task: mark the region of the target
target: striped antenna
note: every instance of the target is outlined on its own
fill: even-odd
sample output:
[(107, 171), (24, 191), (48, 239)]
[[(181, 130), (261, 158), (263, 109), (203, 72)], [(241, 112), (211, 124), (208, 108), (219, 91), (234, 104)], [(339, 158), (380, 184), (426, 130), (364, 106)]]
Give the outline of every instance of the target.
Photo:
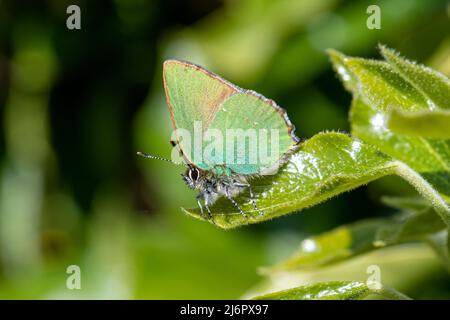
[(160, 160), (164, 161), (169, 162), (176, 165), (184, 165), (182, 164), (176, 163), (169, 159), (161, 157), (149, 155), (138, 151), (137, 154), (137, 155), (141, 156), (145, 158), (152, 159)]

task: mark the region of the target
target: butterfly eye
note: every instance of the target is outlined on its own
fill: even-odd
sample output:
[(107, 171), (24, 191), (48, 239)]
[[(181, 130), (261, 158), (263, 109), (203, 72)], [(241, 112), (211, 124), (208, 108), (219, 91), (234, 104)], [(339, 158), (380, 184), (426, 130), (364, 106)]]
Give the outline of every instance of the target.
[(189, 178), (193, 181), (197, 181), (197, 180), (199, 176), (199, 172), (197, 168), (193, 168), (189, 170)]

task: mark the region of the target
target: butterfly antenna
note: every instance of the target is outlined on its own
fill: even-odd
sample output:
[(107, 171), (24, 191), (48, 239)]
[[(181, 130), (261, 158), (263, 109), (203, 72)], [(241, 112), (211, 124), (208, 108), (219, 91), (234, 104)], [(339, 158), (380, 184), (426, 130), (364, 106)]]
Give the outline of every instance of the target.
[(161, 157), (149, 155), (138, 151), (137, 154), (138, 155), (144, 157), (144, 158), (153, 159), (165, 161), (176, 165), (181, 165), (183, 164), (176, 163), (169, 159)]

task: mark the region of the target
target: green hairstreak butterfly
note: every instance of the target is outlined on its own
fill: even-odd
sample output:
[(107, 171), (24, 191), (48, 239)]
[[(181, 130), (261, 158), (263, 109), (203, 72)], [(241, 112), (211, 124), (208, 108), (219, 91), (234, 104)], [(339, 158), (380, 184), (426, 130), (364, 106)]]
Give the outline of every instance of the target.
[[(210, 218), (212, 218), (210, 207), (219, 197), (227, 197), (242, 215), (246, 216), (239, 206), (234, 197), (248, 188), (255, 212), (263, 214), (257, 207), (249, 181), (258, 176), (275, 173), (278, 166), (282, 165), (297, 148), (300, 140), (294, 134), (295, 128), (289, 119), (286, 112), (273, 101), (253, 91), (240, 88), (217, 75), (195, 64), (177, 60), (166, 60), (163, 69), (163, 79), (166, 96), (174, 131), (171, 142), (181, 155), (187, 170), (183, 175), (183, 179), (189, 187), (198, 191), (197, 201), (203, 215), (202, 199)], [(143, 157), (173, 161), (140, 153)], [(205, 146), (202, 141), (208, 135), (210, 143)]]

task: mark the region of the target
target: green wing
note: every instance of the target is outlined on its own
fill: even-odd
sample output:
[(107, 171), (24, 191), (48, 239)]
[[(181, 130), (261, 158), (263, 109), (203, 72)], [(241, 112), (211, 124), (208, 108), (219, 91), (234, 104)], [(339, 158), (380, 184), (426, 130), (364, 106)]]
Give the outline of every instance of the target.
[[(203, 130), (207, 129), (221, 105), (226, 99), (238, 91), (239, 89), (226, 81), (215, 75), (200, 67), (189, 63), (176, 60), (167, 60), (164, 64), (163, 71), (164, 85), (168, 104), (173, 126), (176, 129), (186, 129), (194, 138), (194, 123), (200, 121), (202, 124)], [(189, 142), (181, 139), (176, 140), (187, 161), (196, 165), (204, 169), (209, 169), (207, 165), (201, 162), (194, 163), (194, 151)]]
[[(272, 167), (276, 167), (280, 160), (298, 143), (298, 139), (294, 134), (294, 128), (287, 117), (286, 112), (270, 100), (252, 91), (247, 90), (233, 95), (226, 100), (216, 115), (210, 126), (211, 129), (217, 129), (225, 133), (224, 151), (226, 150), (224, 157), (226, 166), (236, 173), (247, 175), (269, 172)], [(209, 160), (205, 155), (205, 161)]]
[[(230, 83), (216, 75), (198, 66), (189, 63), (176, 60), (169, 60), (164, 63), (164, 86), (174, 129), (185, 129), (190, 135), (192, 140), (186, 140), (182, 137), (177, 135), (177, 142), (187, 162), (195, 165), (205, 170), (210, 170), (221, 165), (225, 165), (237, 174), (259, 174), (266, 168), (274, 164), (299, 141), (293, 133), (294, 127), (290, 122), (285, 112), (272, 101), (267, 99), (252, 91), (244, 90)], [(249, 149), (248, 144), (250, 140), (236, 140), (235, 146), (228, 146), (234, 154), (231, 160), (227, 148), (227, 129), (239, 129), (244, 130), (253, 129), (260, 135), (260, 129), (267, 131), (265, 146), (268, 154), (263, 161), (253, 161), (255, 153), (259, 152), (261, 146), (251, 143), (253, 149)], [(200, 149), (200, 156), (193, 140), (197, 138), (194, 128), (195, 123), (201, 123), (202, 135), (208, 129), (215, 129), (224, 137), (223, 146), (223, 152), (215, 152), (212, 157), (207, 151), (208, 142), (204, 141)], [(271, 139), (271, 129), (277, 130), (279, 134), (276, 153), (271, 152), (275, 140)]]

